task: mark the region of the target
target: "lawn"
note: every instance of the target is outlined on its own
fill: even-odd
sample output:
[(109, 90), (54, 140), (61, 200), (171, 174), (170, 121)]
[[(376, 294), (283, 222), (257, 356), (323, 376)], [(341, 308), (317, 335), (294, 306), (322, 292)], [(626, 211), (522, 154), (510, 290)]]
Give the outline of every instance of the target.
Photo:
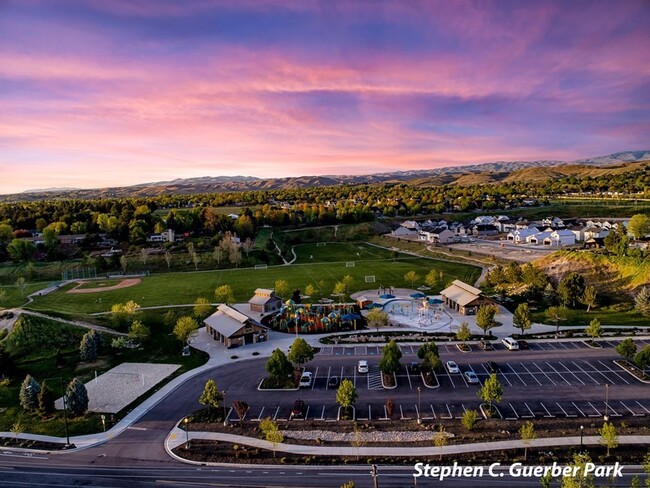
[[(36, 298), (29, 308), (37, 310), (58, 312), (74, 315), (108, 311), (112, 304), (134, 300), (141, 306), (154, 306), (178, 304), (192, 304), (198, 296), (213, 300), (215, 287), (226, 284), (233, 288), (236, 300), (240, 302), (248, 301), (256, 287), (273, 287), (276, 280), (281, 279), (286, 280), (290, 288), (303, 288), (310, 283), (317, 289), (315, 298), (330, 296), (336, 282), (348, 274), (355, 279), (351, 292), (367, 289), (375, 289), (380, 285), (398, 287), (411, 286), (403, 278), (408, 271), (415, 271), (422, 276), (416, 286), (422, 283), (423, 275), (431, 269), (444, 272), (445, 283), (456, 278), (473, 284), (481, 272), (478, 267), (399, 254), (397, 258), (392, 258), (392, 252), (364, 245), (348, 243), (322, 247), (304, 245), (297, 247), (300, 257), (296, 264), (288, 266), (276, 266), (258, 270), (249, 268), (194, 272), (153, 274), (144, 278), (141, 284), (126, 288), (92, 294), (69, 294), (70, 285), (48, 295)], [(355, 267), (346, 267), (346, 261), (358, 259), (357, 252), (366, 260), (355, 261)], [(375, 283), (366, 283), (366, 276), (375, 276)], [(313, 254), (314, 260), (308, 260)]]
[[(571, 309), (568, 314), (568, 318), (560, 323), (560, 327), (565, 326), (588, 326), (591, 320), (598, 319), (602, 326), (614, 325), (627, 326), (647, 327), (650, 322), (648, 318), (633, 310), (629, 311), (612, 311), (595, 309), (588, 313), (584, 310), (575, 310)], [(541, 323), (552, 324), (545, 317), (543, 312), (539, 311), (532, 314), (533, 321)]]
[(17, 307), (27, 302), (27, 296), (30, 294), (47, 287), (49, 282), (41, 282), (39, 283), (27, 283), (23, 292), (15, 285), (9, 286), (0, 286), (0, 290), (4, 290), (5, 294), (5, 299), (0, 302), (0, 309)]

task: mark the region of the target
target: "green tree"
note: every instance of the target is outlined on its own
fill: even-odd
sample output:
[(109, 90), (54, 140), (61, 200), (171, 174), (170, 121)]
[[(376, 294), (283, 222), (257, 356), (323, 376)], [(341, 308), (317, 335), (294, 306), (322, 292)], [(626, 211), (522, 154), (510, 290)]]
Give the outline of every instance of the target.
[(640, 312), (641, 314), (646, 316), (650, 316), (650, 287), (643, 287), (637, 294), (634, 299), (635, 305), (636, 310)]
[(346, 288), (346, 292), (350, 292), (353, 288), (354, 282), (354, 278), (350, 275), (345, 275), (341, 281), (345, 286)]
[(336, 399), (337, 403), (344, 409), (348, 409), (356, 403), (358, 396), (356, 389), (351, 381), (347, 379), (343, 379), (338, 389), (337, 388)]
[(543, 299), (545, 303), (549, 306), (556, 306), (558, 303), (558, 298), (557, 293), (551, 283), (547, 283), (543, 291)]
[(208, 413), (210, 414), (212, 408), (217, 409), (219, 406), (219, 402), (223, 400), (223, 395), (218, 389), (216, 383), (213, 379), (209, 379), (206, 383), (203, 391), (199, 399), (199, 403), (208, 407)]
[(288, 359), (299, 367), (305, 363), (314, 359), (314, 349), (302, 338), (296, 338), (292, 344), (288, 355)]
[(212, 306), (207, 298), (200, 297), (195, 300), (194, 306), (194, 314), (197, 319), (202, 320), (208, 316), (212, 310)]
[(288, 282), (282, 279), (278, 279), (277, 281), (276, 279), (274, 286), (274, 290), (277, 296), (284, 297), (289, 293), (289, 287)]
[(26, 281), (24, 277), (19, 277), (16, 281), (16, 285), (19, 289), (21, 293), (21, 298), (24, 298), (24, 292), (26, 285)]
[(396, 373), (400, 370), (400, 360), (402, 356), (402, 353), (397, 344), (394, 340), (392, 340), (384, 347), (382, 357), (379, 364), (379, 368), (381, 372), (388, 375)]
[(478, 412), (474, 410), (465, 410), (462, 416), (461, 421), (462, 425), (469, 431), (473, 430), (478, 420)]
[(283, 442), (284, 438), (283, 434), (279, 430), (277, 422), (275, 422), (268, 417), (263, 420), (259, 423), (260, 429), (264, 435), (266, 440), (272, 444), (273, 452), (274, 458), (278, 444)]
[(137, 340), (144, 341), (148, 340), (150, 336), (150, 329), (144, 324), (140, 320), (135, 320), (130, 327), (128, 332), (129, 338)]
[(630, 362), (636, 353), (637, 351), (637, 346), (632, 338), (626, 338), (619, 343), (615, 348), (616, 352), (625, 358), (626, 361)]
[(552, 306), (545, 310), (545, 318), (556, 326), (556, 333), (559, 333), (559, 323), (564, 320), (568, 319), (568, 309), (565, 307), (556, 306)]
[(340, 484), (340, 488), (355, 488), (356, 486), (355, 482), (353, 481), (349, 481), (345, 483), (344, 482), (341, 486)]
[(386, 327), (389, 321), (387, 313), (382, 310), (378, 308), (372, 308), (366, 315), (366, 320), (368, 327), (374, 327), (378, 332), (380, 327)]
[(404, 276), (404, 280), (409, 283), (410, 283), (411, 287), (412, 288), (413, 288), (416, 281), (420, 280), (421, 277), (414, 271), (408, 271)]
[(19, 393), (19, 399), (22, 408), (27, 411), (33, 411), (37, 409), (38, 405), (38, 396), (40, 392), (40, 385), (29, 373), (25, 378), (21, 386)]
[(527, 451), (530, 441), (534, 440), (537, 436), (535, 431), (534, 424), (530, 421), (526, 421), (521, 427), (519, 433), (520, 433), (520, 437), (525, 447), (525, 453), (524, 460), (528, 459), (527, 458)]
[(577, 273), (572, 272), (562, 278), (558, 286), (557, 292), (560, 300), (564, 306), (568, 306), (575, 307), (577, 301), (583, 296), (585, 289), (585, 281), (583, 276)]
[(12, 227), (8, 224), (4, 223), (0, 223), (0, 243), (7, 243), (11, 241), (13, 236), (13, 231)]
[(632, 216), (628, 224), (627, 229), (628, 233), (632, 235), (635, 239), (639, 239), (644, 237), (650, 233), (650, 216), (643, 214), (637, 214)]
[(429, 271), (425, 277), (424, 281), (426, 285), (432, 288), (436, 288), (435, 287), (438, 282), (438, 272), (434, 269), (433, 269)]
[(622, 229), (611, 229), (609, 233), (604, 240), (605, 247), (607, 251), (616, 255), (617, 256), (622, 256), (626, 255), (629, 245), (629, 238), (626, 232)]
[(465, 345), (465, 342), (469, 340), (471, 337), (471, 331), (469, 326), (467, 322), (462, 322), (459, 327), (456, 333), (456, 339), (460, 341)]
[(222, 285), (217, 287), (215, 291), (215, 298), (217, 302), (228, 304), (232, 304), (234, 301), (234, 294), (232, 289), (230, 285)]
[(122, 273), (125, 274), (128, 266), (128, 260), (126, 256), (124, 255), (122, 255), (119, 260), (121, 269), (122, 269)]
[(650, 346), (645, 346), (644, 348), (635, 354), (634, 359), (634, 364), (638, 367), (644, 370), (650, 366)]
[(344, 296), (347, 292), (347, 288), (345, 283), (341, 282), (336, 282), (333, 289), (332, 294), (336, 296), (339, 295)]
[(433, 442), (435, 446), (439, 448), (439, 459), (443, 458), (442, 457), (442, 452), (443, 448), (447, 445), (448, 439), (447, 433), (446, 433), (443, 425), (440, 425), (438, 430), (434, 432), (433, 438)]
[(65, 394), (65, 403), (72, 416), (78, 416), (83, 414), (87, 411), (88, 405), (88, 396), (86, 386), (77, 378), (73, 378), (67, 387)]
[(583, 294), (580, 298), (581, 303), (587, 306), (587, 312), (590, 312), (591, 309), (596, 307), (597, 303), (598, 295), (595, 287), (591, 286), (586, 286)]
[(561, 488), (594, 488), (594, 483), (593, 476), (585, 474), (585, 468), (587, 464), (592, 462), (591, 458), (586, 454), (578, 454), (574, 454), (573, 461), (566, 466), (574, 469), (569, 470), (571, 474), (567, 476), (563, 476), (561, 484)]
[(287, 358), (283, 351), (279, 349), (275, 349), (267, 361), (265, 366), (266, 370), (271, 377), (277, 380), (280, 380), (285, 378), (293, 372), (293, 367), (291, 363)]
[(54, 413), (55, 409), (55, 397), (53, 392), (44, 381), (41, 385), (39, 394), (38, 395), (38, 411), (41, 416), (46, 416)]
[(602, 427), (600, 431), (600, 444), (605, 446), (607, 449), (607, 457), (610, 453), (610, 449), (614, 449), (618, 447), (619, 441), (615, 426), (611, 423), (605, 422)]
[(423, 359), (430, 353), (432, 353), (439, 357), (439, 350), (437, 345), (432, 341), (430, 341), (421, 345), (418, 349), (417, 353), (418, 359)]
[(175, 327), (174, 325), (173, 333), (176, 338), (185, 344), (189, 344), (189, 342), (198, 332), (198, 324), (195, 319), (189, 316), (183, 316), (177, 320)]
[(483, 401), (489, 404), (490, 415), (492, 412), (492, 407), (493, 403), (498, 403), (501, 401), (503, 394), (503, 387), (498, 380), (496, 374), (491, 374), (489, 378), (486, 380), (481, 388), (477, 393), (479, 398)]
[(586, 334), (591, 337), (591, 342), (593, 343), (595, 339), (602, 336), (603, 330), (600, 321), (596, 318), (594, 318), (589, 325), (585, 330)]
[(528, 304), (524, 302), (519, 304), (516, 309), (513, 315), (513, 321), (514, 325), (518, 327), (522, 332), (524, 336), (525, 330), (531, 329), (532, 321)]
[(89, 331), (82, 337), (79, 348), (80, 354), (80, 359), (83, 361), (96, 361), (98, 353), (98, 349), (97, 338), (93, 331)]
[(36, 248), (34, 244), (30, 241), (23, 239), (13, 239), (7, 246), (7, 252), (13, 261), (20, 263), (25, 263), (33, 260), (36, 252)]
[(483, 330), (483, 338), (488, 333), (486, 332), (496, 326), (496, 322), (494, 318), (498, 310), (496, 306), (492, 305), (483, 305), (478, 308), (476, 318), (476, 322), (478, 327)]
[(304, 289), (305, 293), (307, 296), (312, 297), (315, 295), (316, 291), (315, 287), (311, 284), (307, 284)]

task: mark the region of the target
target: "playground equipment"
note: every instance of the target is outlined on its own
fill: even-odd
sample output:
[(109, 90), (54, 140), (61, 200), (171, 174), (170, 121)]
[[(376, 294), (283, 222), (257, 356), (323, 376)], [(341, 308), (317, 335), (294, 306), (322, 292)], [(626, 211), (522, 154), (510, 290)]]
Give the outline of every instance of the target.
[(356, 304), (297, 304), (292, 300), (287, 300), (278, 313), (268, 318), (268, 325), (279, 331), (297, 334), (320, 333), (333, 331), (356, 330), (362, 318)]

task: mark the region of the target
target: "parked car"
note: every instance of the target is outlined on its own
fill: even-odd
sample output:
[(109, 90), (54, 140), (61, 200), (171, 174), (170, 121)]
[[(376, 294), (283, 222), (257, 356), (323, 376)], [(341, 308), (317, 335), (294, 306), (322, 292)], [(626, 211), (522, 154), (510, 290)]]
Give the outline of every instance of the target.
[(336, 388), (339, 386), (340, 382), (340, 380), (338, 376), (333, 376), (329, 378), (328, 385), (329, 388)]
[(511, 337), (504, 337), (501, 342), (508, 350), (518, 350), (519, 346), (518, 342)]
[(527, 341), (523, 340), (518, 340), (519, 349), (529, 349), (529, 345)]
[(474, 384), (479, 383), (479, 380), (476, 374), (472, 371), (466, 371), (464, 374), (465, 380), (470, 384)]
[(493, 350), (494, 348), (491, 342), (486, 340), (483, 340), (479, 342), (479, 347), (484, 350), (486, 351), (489, 350)]
[(357, 369), (358, 373), (368, 373), (369, 368), (368, 365), (368, 361), (366, 360), (359, 360), (358, 363)]
[(460, 370), (458, 366), (455, 362), (450, 360), (451, 361), (447, 361), (446, 365), (447, 369), (450, 374), (459, 374)]
[(304, 401), (300, 399), (297, 399), (294, 403), (293, 408), (291, 412), (291, 416), (294, 418), (300, 418), (304, 417), (305, 408)]
[(488, 361), (486, 364), (486, 369), (491, 373), (496, 373), (500, 372), (500, 368), (498, 364), (493, 361)]
[(408, 368), (410, 373), (413, 374), (418, 374), (420, 371), (420, 364), (417, 362), (411, 362)]
[(303, 373), (300, 379), (299, 386), (300, 387), (311, 387), (312, 385), (313, 376), (311, 372), (303, 372)]

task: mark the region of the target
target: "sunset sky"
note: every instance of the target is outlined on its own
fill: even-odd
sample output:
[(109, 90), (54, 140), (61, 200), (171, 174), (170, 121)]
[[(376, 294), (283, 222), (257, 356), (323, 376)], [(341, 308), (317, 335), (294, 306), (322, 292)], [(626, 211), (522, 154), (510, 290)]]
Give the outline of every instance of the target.
[(650, 1), (644, 0), (606, 1), (430, 1), (238, 0), (234, 1), (0, 0), (0, 193), (12, 193), (31, 188), (113, 186), (196, 176), (245, 175), (268, 177), (316, 174), (358, 174), (503, 160), (574, 159), (650, 147)]

